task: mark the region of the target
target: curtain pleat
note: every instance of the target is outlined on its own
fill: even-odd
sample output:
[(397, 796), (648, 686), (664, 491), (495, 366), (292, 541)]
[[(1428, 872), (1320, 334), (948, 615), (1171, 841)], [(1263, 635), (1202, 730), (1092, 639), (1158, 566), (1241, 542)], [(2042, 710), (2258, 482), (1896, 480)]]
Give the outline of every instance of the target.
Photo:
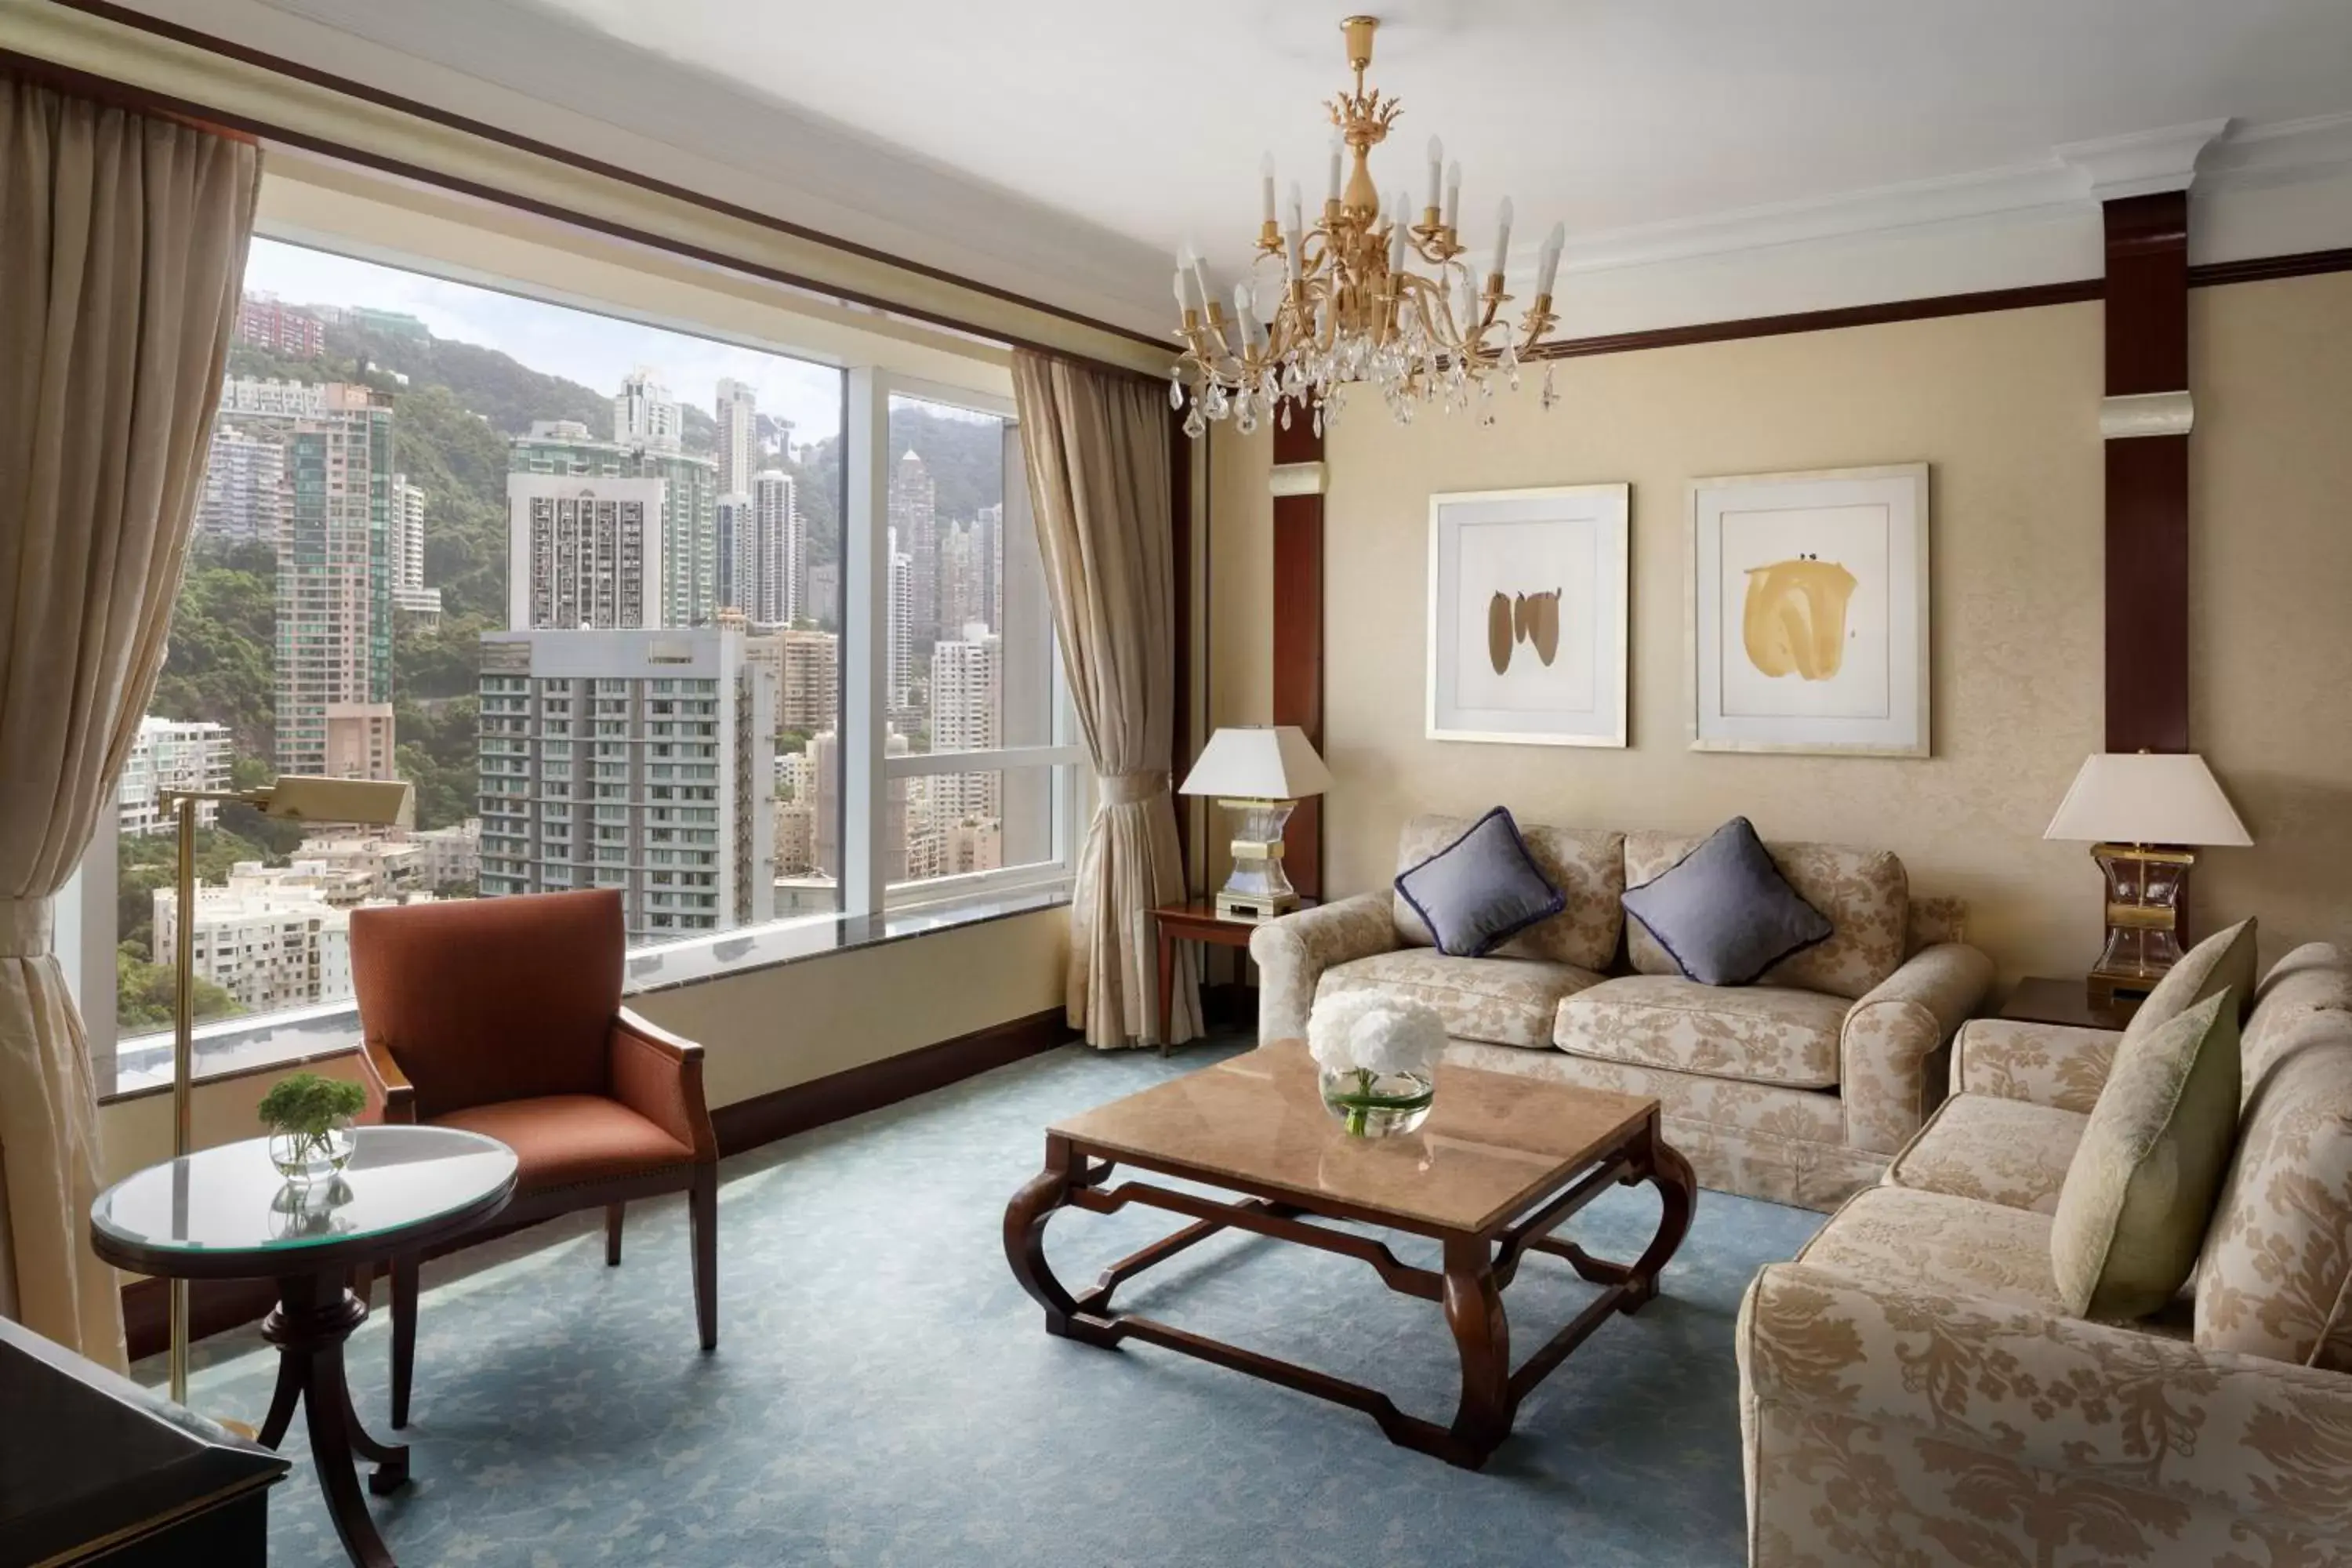
[(79, 1352), (119, 1369), (125, 1352), (115, 1275), (88, 1250), (88, 1215), (103, 1170), (83, 1023), (52, 950), (54, 898), (72, 875), (113, 792), (162, 665), (233, 328), (259, 179), (259, 150), (251, 143), (78, 98), (0, 73), (0, 1311)]
[[(1184, 880), (1168, 770), (1174, 732), (1174, 563), (1167, 421), (1159, 386), (1022, 350), (1013, 367), (1025, 459), (1057, 638), (1080, 729), (1100, 782), (1100, 801), (1079, 861), (1074, 895), (1067, 1006), (1070, 1021), (1098, 1048), (1154, 1042), (1159, 1039), (1157, 944), (1150, 910), (1185, 898)], [(1189, 949), (1181, 952), (1169, 1034), (1178, 1042), (1200, 1032), (1197, 988)]]

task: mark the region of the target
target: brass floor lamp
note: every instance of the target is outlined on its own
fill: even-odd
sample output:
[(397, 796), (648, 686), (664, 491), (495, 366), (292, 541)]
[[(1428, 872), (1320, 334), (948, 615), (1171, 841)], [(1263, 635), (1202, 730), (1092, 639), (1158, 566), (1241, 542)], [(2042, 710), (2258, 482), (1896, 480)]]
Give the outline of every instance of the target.
[[(159, 791), (158, 805), (174, 810), (178, 836), (173, 968), (176, 981), (173, 1049), (173, 1156), (181, 1159), (192, 1152), (191, 1111), (194, 1045), (194, 935), (196, 915), (195, 838), (200, 804), (236, 803), (253, 806), (264, 816), (296, 821), (408, 827), (414, 824), (414, 788), (409, 783), (285, 774), (268, 785), (246, 791)], [(173, 1402), (186, 1405), (189, 1339), (189, 1282), (176, 1278), (169, 1282), (169, 1388)]]

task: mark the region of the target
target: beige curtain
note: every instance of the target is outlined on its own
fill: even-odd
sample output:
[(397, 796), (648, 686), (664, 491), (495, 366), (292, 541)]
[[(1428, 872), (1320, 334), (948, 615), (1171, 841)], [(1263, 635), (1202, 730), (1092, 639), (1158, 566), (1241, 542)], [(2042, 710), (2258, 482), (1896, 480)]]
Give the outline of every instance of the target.
[(0, 1282), (0, 1311), (104, 1364), (122, 1365), (123, 1337), (115, 1275), (87, 1250), (88, 1212), (102, 1169), (83, 1025), (52, 951), (53, 899), (70, 877), (112, 792), (161, 666), (235, 317), (260, 172), (257, 147), (165, 119), (139, 116), (0, 73), (0, 1247), (13, 1279)]
[[(1168, 772), (1174, 732), (1174, 572), (1168, 425), (1160, 385), (1024, 351), (1015, 354), (1014, 381), (1032, 496), (1060, 648), (1082, 731), (1100, 780), (1100, 804), (1083, 848), (1074, 898), (1067, 1015), (1092, 1045), (1105, 1047), (1159, 1040), (1157, 943), (1150, 910), (1184, 898), (1185, 887)], [(1199, 1032), (1197, 992), (1189, 948), (1180, 956), (1170, 1035), (1180, 1041)]]

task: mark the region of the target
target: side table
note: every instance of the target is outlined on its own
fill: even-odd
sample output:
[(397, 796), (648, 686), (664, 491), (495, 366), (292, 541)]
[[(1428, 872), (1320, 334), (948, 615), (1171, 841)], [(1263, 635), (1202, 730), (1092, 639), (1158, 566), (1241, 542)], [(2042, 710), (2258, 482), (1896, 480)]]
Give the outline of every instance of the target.
[[(1170, 1047), (1175, 974), (1175, 943), (1185, 941), (1239, 949), (1246, 956), (1251, 936), (1261, 922), (1236, 921), (1218, 915), (1213, 899), (1202, 899), (1155, 908), (1152, 913), (1158, 942), (1159, 974), (1159, 1030), (1161, 1054), (1165, 1057)], [(1316, 908), (1318, 900), (1301, 899), (1298, 909)]]
[(258, 1442), (275, 1449), (302, 1405), (320, 1484), (345, 1552), (362, 1568), (392, 1568), (393, 1563), (358, 1489), (356, 1459), (376, 1463), (369, 1489), (385, 1494), (408, 1480), (407, 1448), (379, 1442), (362, 1427), (352, 1408), (343, 1363), (343, 1342), (369, 1312), (346, 1282), (352, 1270), (428, 1247), (497, 1214), (513, 1194), (518, 1160), (504, 1143), (479, 1134), (433, 1126), (357, 1128), (352, 1158), (341, 1173), (301, 1186), (287, 1183), (268, 1158), (266, 1138), (221, 1146), (148, 1167), (103, 1192), (91, 1206), (90, 1242), (100, 1259), (141, 1274), (168, 1279), (274, 1279), (280, 1300), (263, 1324), (263, 1336), (279, 1351), (278, 1376)]
[(2022, 979), (2005, 1001), (1998, 1016), (2002, 1019), (2055, 1026), (2123, 1031), (2140, 1005), (2140, 998), (2119, 999), (2109, 1006), (2091, 1003), (2084, 980), (2036, 976)]

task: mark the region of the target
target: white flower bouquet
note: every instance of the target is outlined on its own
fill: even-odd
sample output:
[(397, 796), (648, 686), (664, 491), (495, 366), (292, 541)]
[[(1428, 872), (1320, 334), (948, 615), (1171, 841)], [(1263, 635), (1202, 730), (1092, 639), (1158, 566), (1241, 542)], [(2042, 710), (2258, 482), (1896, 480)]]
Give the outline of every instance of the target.
[(1323, 1101), (1350, 1134), (1368, 1137), (1409, 1132), (1422, 1125), (1433, 1100), (1434, 1072), (1447, 1037), (1441, 1017), (1425, 1005), (1371, 993), (1350, 993), (1317, 1003), (1307, 1026), (1309, 1053), (1318, 1064)]

